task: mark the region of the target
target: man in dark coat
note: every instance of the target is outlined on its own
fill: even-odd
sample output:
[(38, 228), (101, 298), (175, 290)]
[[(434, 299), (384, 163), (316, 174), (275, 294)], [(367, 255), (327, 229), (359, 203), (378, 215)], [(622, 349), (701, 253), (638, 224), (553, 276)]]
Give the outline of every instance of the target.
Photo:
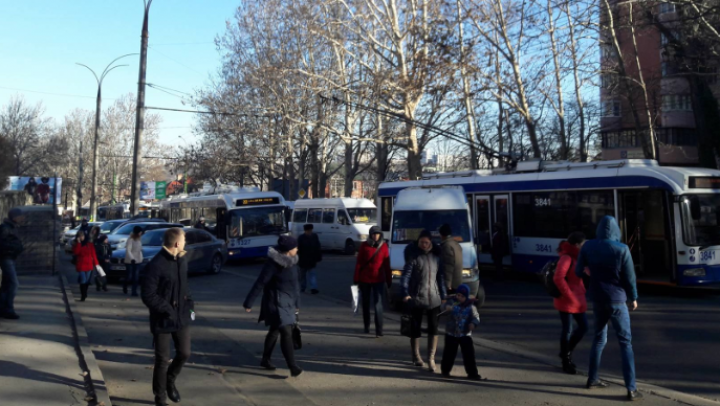
[(91, 227), (89, 226), (88, 219), (84, 217), (83, 216), (81, 223), (81, 225), (78, 231), (79, 234), (81, 232), (85, 234), (85, 239), (89, 241)]
[(17, 227), (24, 223), (25, 217), (21, 209), (14, 208), (9, 211), (8, 216), (0, 226), (0, 271), (2, 275), (0, 289), (0, 317), (8, 319), (18, 319), (19, 317), (15, 311), (14, 306), (14, 300), (18, 287), (18, 281), (15, 262), (18, 257), (24, 250), (23, 244), (17, 233)]
[(262, 293), (261, 311), (258, 322), (264, 321), (269, 330), (266, 337), (261, 367), (270, 370), (277, 369), (271, 362), (271, 357), (279, 335), (281, 340), (281, 350), (293, 377), (299, 376), (303, 371), (295, 362), (292, 332), (297, 320), (300, 303), (300, 293), (298, 275), (296, 270), (298, 246), (297, 240), (290, 236), (279, 236), (277, 247), (268, 249), (268, 258), (261, 272), (243, 304), (247, 313), (251, 312), (254, 301)]
[(304, 234), (298, 238), (298, 252), (299, 260), (301, 292), (305, 292), (309, 279), (310, 288), (313, 295), (319, 293), (315, 268), (318, 262), (322, 260), (321, 244), (318, 236), (314, 233), (312, 224), (304, 224)]
[[(145, 275), (142, 286), (142, 300), (150, 312), (150, 328), (154, 338), (155, 348), (155, 365), (153, 373), (153, 390), (156, 405), (161, 406), (167, 405), (166, 398), (168, 397), (174, 402), (180, 402), (180, 395), (174, 383), (191, 352), (190, 323), (194, 318), (194, 305), (188, 285), (187, 276), (187, 261), (184, 257), (185, 235), (181, 228), (170, 228), (164, 233), (163, 248), (145, 267)], [(169, 367), (171, 341), (175, 343), (176, 353)]]
[(195, 229), (200, 229), (204, 230), (209, 231), (205, 221), (205, 218), (201, 216), (198, 220), (198, 221), (194, 226)]
[(448, 294), (453, 294), (456, 288), (463, 283), (463, 277), (462, 273), (463, 267), (463, 257), (461, 245), (452, 237), (452, 230), (450, 225), (444, 223), (439, 230), (442, 241), (440, 246), (441, 250), (441, 265), (444, 275), (446, 287)]

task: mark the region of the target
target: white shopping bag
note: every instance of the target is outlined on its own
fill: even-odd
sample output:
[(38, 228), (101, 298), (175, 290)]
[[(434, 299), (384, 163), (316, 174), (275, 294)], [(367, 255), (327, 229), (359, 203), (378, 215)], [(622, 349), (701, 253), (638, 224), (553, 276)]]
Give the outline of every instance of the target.
[(352, 303), (352, 307), (354, 315), (355, 315), (359, 314), (361, 297), (361, 293), (358, 286), (356, 285), (352, 285), (351, 287), (352, 299), (353, 299)]
[(105, 271), (103, 270), (102, 266), (98, 265), (96, 265), (95, 268), (98, 274), (98, 276), (103, 277), (107, 276), (106, 275)]

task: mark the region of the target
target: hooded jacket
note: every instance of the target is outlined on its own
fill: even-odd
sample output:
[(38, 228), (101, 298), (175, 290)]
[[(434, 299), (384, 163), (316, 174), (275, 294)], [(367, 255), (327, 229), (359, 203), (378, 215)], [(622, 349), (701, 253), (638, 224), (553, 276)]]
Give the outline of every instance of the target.
[(585, 243), (580, 252), (575, 269), (576, 276), (582, 277), (585, 267), (589, 268), (590, 274), (590, 289), (593, 300), (597, 303), (626, 302), (629, 300), (634, 301), (638, 298), (633, 260), (628, 246), (620, 242), (620, 230), (614, 217), (605, 215), (597, 226), (596, 238)]
[(455, 289), (463, 283), (463, 277), (462, 273), (463, 267), (463, 255), (461, 245), (450, 236), (440, 244), (441, 252), (441, 262), (445, 280), (446, 289)]
[(243, 308), (252, 308), (254, 301), (261, 292), (263, 294), (260, 314), (258, 322), (265, 321), (266, 326), (278, 327), (286, 325), (296, 324), (296, 311), (300, 305), (300, 287), (296, 265), (298, 261), (298, 256), (291, 257), (278, 252), (275, 248), (269, 248), (268, 253), (268, 258), (261, 272), (243, 304)]
[(0, 259), (10, 259), (15, 260), (24, 250), (23, 244), (17, 233), (16, 224), (7, 218), (0, 226)]
[(421, 309), (433, 309), (439, 307), (446, 296), (445, 282), (443, 272), (439, 262), (439, 249), (436, 245), (427, 253), (420, 249), (415, 242), (407, 246), (404, 252), (406, 260), (401, 280), (403, 297), (411, 296), (410, 304), (414, 307)]
[(561, 312), (574, 314), (581, 313), (585, 313), (587, 310), (586, 291), (582, 279), (576, 275), (574, 271), (579, 253), (578, 247), (567, 242), (562, 242), (560, 248), (560, 259), (558, 260), (553, 280), (562, 296), (554, 299), (554, 307)]
[(144, 276), (141, 295), (143, 303), (148, 307), (150, 314), (150, 329), (153, 334), (164, 334), (176, 332), (189, 325), (191, 320), (191, 313), (194, 309), (194, 304), (187, 281), (187, 262), (184, 251), (175, 257), (167, 249), (162, 248), (160, 252), (152, 258), (144, 269)]

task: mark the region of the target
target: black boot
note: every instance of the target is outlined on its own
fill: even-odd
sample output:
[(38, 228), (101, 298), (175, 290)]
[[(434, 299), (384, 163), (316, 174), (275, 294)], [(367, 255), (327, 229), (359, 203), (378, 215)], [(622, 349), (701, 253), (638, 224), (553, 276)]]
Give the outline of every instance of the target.
[(80, 284), (80, 289), (81, 297), (80, 301), (84, 302), (86, 299), (87, 298), (88, 286), (87, 284)]
[(175, 403), (179, 403), (181, 401), (181, 397), (178, 390), (177, 389), (175, 383), (175, 381), (173, 380), (168, 379), (167, 384), (167, 394), (169, 399)]
[(561, 354), (562, 366), (564, 372), (568, 374), (574, 375), (577, 374), (577, 369), (576, 365), (572, 362), (572, 353), (568, 352), (569, 353)]

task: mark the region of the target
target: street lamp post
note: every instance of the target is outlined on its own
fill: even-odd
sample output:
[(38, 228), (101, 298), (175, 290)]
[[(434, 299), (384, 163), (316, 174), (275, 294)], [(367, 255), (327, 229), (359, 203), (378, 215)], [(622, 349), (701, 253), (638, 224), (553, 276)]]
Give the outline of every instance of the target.
[(136, 109), (136, 121), (133, 160), (132, 173), (131, 198), (131, 205), (130, 209), (132, 216), (137, 215), (139, 206), (140, 178), (138, 170), (141, 158), (141, 145), (144, 126), (145, 104), (146, 71), (147, 63), (147, 52), (149, 36), (148, 27), (149, 11), (153, 0), (144, 0), (144, 16), (141, 34), (141, 45), (137, 102)]
[(79, 63), (76, 64), (86, 68), (93, 74), (96, 80), (97, 84), (96, 110), (93, 147), (93, 163), (91, 189), (90, 204), (88, 216), (90, 217), (90, 221), (94, 221), (96, 216), (96, 190), (97, 178), (98, 156), (97, 151), (98, 147), (101, 109), (101, 92), (102, 82), (109, 72), (118, 67), (127, 66), (129, 65), (114, 65), (119, 59), (135, 54), (126, 54), (114, 59), (103, 71), (99, 77), (94, 70), (86, 65)]

